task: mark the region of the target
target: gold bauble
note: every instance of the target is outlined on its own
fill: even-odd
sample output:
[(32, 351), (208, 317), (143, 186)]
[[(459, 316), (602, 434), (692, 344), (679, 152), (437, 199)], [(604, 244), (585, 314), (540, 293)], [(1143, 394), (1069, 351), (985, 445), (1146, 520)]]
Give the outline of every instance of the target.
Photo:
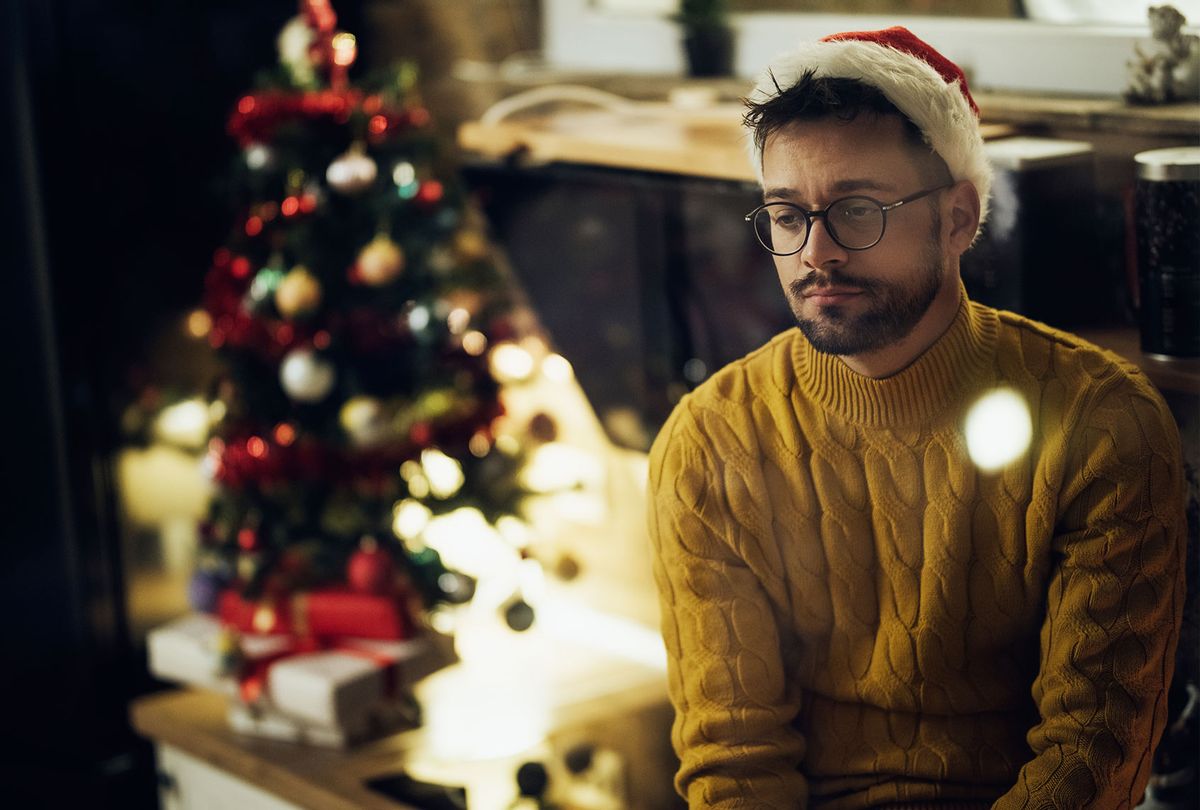
[(400, 276), (405, 266), (405, 257), (401, 248), (386, 235), (380, 234), (361, 250), (357, 258), (358, 275), (364, 283), (373, 286), (380, 286), (390, 283)]
[(295, 266), (281, 281), (275, 291), (274, 298), (276, 307), (280, 314), (288, 319), (311, 314), (319, 307), (322, 296), (322, 287), (317, 278), (304, 266)]

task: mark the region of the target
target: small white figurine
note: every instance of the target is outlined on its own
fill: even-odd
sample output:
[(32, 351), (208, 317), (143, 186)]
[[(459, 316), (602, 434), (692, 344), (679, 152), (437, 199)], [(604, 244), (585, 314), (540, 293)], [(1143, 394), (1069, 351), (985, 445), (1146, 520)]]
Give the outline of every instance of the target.
[(1135, 44), (1135, 58), (1127, 63), (1130, 69), (1129, 84), (1125, 91), (1125, 99), (1131, 103), (1146, 104), (1158, 104), (1189, 100), (1200, 100), (1200, 37), (1182, 32), (1186, 19), (1183, 14), (1170, 5), (1150, 6), (1148, 13), (1153, 42), (1147, 52)]

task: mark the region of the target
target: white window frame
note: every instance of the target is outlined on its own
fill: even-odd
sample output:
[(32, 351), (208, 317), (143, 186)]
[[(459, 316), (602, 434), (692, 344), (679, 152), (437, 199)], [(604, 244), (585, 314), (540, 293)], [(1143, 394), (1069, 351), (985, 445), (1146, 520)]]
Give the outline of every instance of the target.
[[(774, 54), (787, 50), (792, 43), (844, 30), (863, 30), (898, 25), (906, 26), (964, 68), (974, 89), (1002, 91), (1118, 97), (1126, 85), (1127, 62), (1133, 55), (1134, 43), (1148, 43), (1149, 25), (1079, 25), (1020, 20), (936, 17), (776, 13), (733, 14), (732, 23), (738, 34), (734, 73), (748, 80), (758, 74)], [(590, 0), (543, 0), (544, 56), (552, 69), (658, 74), (683, 73), (683, 59), (678, 26), (657, 14), (625, 12), (602, 8)]]

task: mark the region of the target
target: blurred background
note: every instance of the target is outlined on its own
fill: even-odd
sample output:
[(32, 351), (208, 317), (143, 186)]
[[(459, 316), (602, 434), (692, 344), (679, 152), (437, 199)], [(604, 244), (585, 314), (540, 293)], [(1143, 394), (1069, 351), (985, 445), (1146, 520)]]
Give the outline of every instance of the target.
[[(464, 759), (501, 763), (479, 778), (497, 807), (517, 797), (516, 767), (530, 757), (591, 756), (562, 773), (604, 772), (575, 807), (668, 806), (671, 773), (656, 604), (644, 535), (644, 453), (674, 402), (711, 373), (790, 324), (773, 272), (740, 221), (757, 196), (737, 138), (737, 101), (769, 57), (802, 36), (903, 23), (964, 66), (994, 137), (998, 213), (964, 269), (974, 297), (1082, 332), (1145, 367), (1177, 413), (1193, 474), (1200, 454), (1195, 301), (1149, 299), (1138, 257), (1139, 202), (1163, 190), (1146, 184), (1135, 155), (1200, 145), (1200, 112), (1185, 58), (1175, 94), (1137, 99), (1135, 55), (1157, 47), (1144, 3), (1088, 0), (739, 0), (712, 4), (656, 0), (344, 0), (335, 4), (337, 30), (356, 35), (349, 82), (404, 64), (400, 106), (429, 114), (421, 132), (439, 152), (408, 174), (380, 158), (380, 179), (453, 211), (446, 221), (391, 226), (409, 255), (436, 264), (437, 227), (455, 239), (454, 261), (481, 261), (503, 278), (505, 311), (479, 328), (479, 353), (448, 313), (477, 310), (440, 291), (427, 296), (457, 349), (482, 357), (507, 423), (486, 422), (487, 451), (511, 437), (524, 464), (518, 523), (501, 532), (448, 523), (447, 532), (475, 544), (407, 543), (405, 561), (434, 546), (451, 575), (416, 612), (458, 643), (456, 657), (486, 668), (520, 652), (547, 671), (567, 638), (621, 663), (571, 669), (545, 682), (578, 690), (561, 704), (604, 698), (558, 747), (541, 745), (550, 728), (499, 712), (494, 694), (475, 681), (441, 682), (429, 735), (494, 736), (504, 756), (459, 751)], [(8, 793), (19, 807), (197, 807), (154, 759), (154, 742), (130, 724), (130, 703), (174, 688), (147, 667), (147, 634), (198, 609), (197, 574), (217, 571), (214, 502), (230, 481), (212, 466), (231, 441), (213, 410), (230, 375), (228, 338), (208, 299), (232, 229), (245, 239), (248, 141), (230, 135), (237, 104), (288, 62), (279, 55), (280, 31), (310, 4), (291, 1), (3, 0), (1, 164), (5, 396), (3, 603), (13, 631), (3, 664), (11, 707)], [(1190, 716), (1159, 770), (1192, 775), (1164, 806), (1195, 806), (1196, 718)], [(1196, 683), (1195, 602), (1181, 652), (1182, 684)], [(393, 303), (415, 333), (420, 297), (406, 292)], [(425, 779), (470, 782), (446, 755)], [(419, 494), (409, 475), (382, 526)], [(1200, 3), (1179, 1), (1187, 35), (1195, 35)], [(714, 21), (732, 34), (689, 46)], [(441, 424), (423, 411), (404, 424)], [(240, 512), (232, 535), (250, 525)]]

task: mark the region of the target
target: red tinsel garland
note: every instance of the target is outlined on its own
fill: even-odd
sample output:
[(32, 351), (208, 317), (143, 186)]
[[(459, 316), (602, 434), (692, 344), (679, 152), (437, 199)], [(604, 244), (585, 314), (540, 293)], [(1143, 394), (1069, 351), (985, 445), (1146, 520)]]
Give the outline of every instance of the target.
[(244, 431), (226, 439), (214, 439), (210, 444), (210, 454), (215, 462), (214, 479), (228, 488), (238, 490), (251, 486), (264, 487), (298, 481), (329, 483), (379, 483), (394, 476), (402, 462), (418, 457), (423, 449), (436, 446), (451, 454), (464, 455), (469, 439), (504, 413), (503, 405), (497, 399), (483, 402), (471, 413), (442, 421), (417, 423), (406, 439), (379, 448), (349, 449), (325, 443), (311, 437), (285, 445), (273, 438), (268, 430), (254, 433)]
[(274, 90), (248, 94), (240, 99), (228, 121), (227, 131), (244, 149), (252, 144), (270, 141), (278, 128), (284, 124), (299, 120), (310, 122), (328, 119), (335, 123), (346, 124), (356, 111), (370, 118), (370, 138), (379, 139), (401, 130), (422, 128), (429, 123), (429, 114), (423, 107), (393, 108), (385, 106), (377, 95), (367, 95), (356, 89), (335, 90), (324, 89), (298, 92)]

